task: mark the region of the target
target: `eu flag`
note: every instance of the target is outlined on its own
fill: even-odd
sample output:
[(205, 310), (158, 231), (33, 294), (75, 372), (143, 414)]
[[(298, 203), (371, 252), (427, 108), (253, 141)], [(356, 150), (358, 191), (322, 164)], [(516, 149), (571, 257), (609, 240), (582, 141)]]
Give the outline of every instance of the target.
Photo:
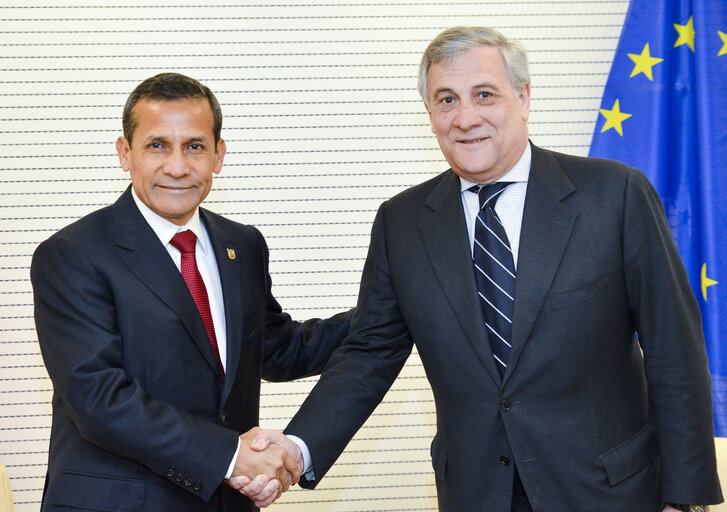
[(605, 89), (589, 155), (619, 160), (642, 170), (655, 186), (663, 202), (675, 240), (701, 308), (712, 379), (716, 436), (727, 437), (727, 0), (631, 0), (624, 26)]

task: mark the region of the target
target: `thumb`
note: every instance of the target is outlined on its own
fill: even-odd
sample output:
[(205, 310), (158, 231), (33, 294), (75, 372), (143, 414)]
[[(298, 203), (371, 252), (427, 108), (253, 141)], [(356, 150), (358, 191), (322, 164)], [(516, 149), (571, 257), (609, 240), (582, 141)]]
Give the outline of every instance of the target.
[(251, 444), (251, 448), (255, 451), (262, 451), (268, 448), (269, 445), (274, 442), (274, 437), (272, 432), (268, 430), (261, 430), (256, 436)]

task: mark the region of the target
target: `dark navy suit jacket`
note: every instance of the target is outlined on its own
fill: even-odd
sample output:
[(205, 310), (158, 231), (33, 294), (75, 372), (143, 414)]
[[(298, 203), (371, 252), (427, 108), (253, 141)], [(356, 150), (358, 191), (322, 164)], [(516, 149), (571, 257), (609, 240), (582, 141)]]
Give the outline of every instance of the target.
[(457, 176), (450, 170), (383, 203), (376, 218), (350, 336), (330, 360), (318, 383), (287, 429), (309, 444), (317, 483), (322, 478), (395, 379), (415, 343), (435, 398), (437, 433), (430, 447), (441, 512), (509, 512), (515, 466), (535, 511), (602, 512), (623, 511), (658, 512), (661, 501), (694, 504), (721, 502), (714, 452), (710, 384), (699, 310), (669, 230), (661, 201), (642, 173), (615, 162), (562, 155), (533, 146), (531, 171), (524, 206), (513, 311), (512, 350), (503, 379), (496, 369), (479, 303)]
[(260, 379), (288, 380), (318, 373), (349, 328), (345, 313), (324, 321), (292, 322), (271, 294), (267, 247), (260, 232), (202, 209), (201, 216), (211, 238), (222, 284), (227, 330), (227, 376), (222, 379), (202, 321), (186, 285), (165, 248), (139, 212), (128, 189), (115, 204), (95, 212), (59, 231), (36, 249), (31, 268), (37, 332), (43, 358), (54, 386), (52, 426), (47, 477), (41, 510), (45, 511), (76, 510), (143, 512), (218, 511), (221, 498), (226, 510), (255, 511), (254, 504), (221, 483), (237, 446), (238, 435), (258, 424)]

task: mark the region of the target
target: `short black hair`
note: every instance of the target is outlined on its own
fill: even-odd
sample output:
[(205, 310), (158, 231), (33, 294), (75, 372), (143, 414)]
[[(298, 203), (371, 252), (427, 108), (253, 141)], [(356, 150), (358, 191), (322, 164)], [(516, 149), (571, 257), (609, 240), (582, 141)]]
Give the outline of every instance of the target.
[(178, 73), (161, 73), (147, 79), (142, 82), (132, 91), (127, 100), (123, 111), (122, 124), (124, 136), (130, 145), (133, 133), (137, 123), (133, 116), (133, 107), (142, 99), (158, 101), (172, 101), (182, 99), (189, 99), (206, 98), (209, 102), (214, 118), (213, 128), (215, 144), (219, 142), (221, 133), (222, 121), (222, 114), (220, 105), (215, 96), (209, 88), (194, 79)]

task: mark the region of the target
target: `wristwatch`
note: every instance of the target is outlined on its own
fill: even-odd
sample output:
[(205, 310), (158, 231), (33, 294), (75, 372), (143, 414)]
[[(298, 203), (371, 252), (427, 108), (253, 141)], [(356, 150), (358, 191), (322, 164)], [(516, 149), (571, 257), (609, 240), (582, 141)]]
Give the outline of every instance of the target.
[(667, 505), (683, 512), (706, 512), (707, 507), (702, 505), (693, 505), (679, 504), (667, 503)]

